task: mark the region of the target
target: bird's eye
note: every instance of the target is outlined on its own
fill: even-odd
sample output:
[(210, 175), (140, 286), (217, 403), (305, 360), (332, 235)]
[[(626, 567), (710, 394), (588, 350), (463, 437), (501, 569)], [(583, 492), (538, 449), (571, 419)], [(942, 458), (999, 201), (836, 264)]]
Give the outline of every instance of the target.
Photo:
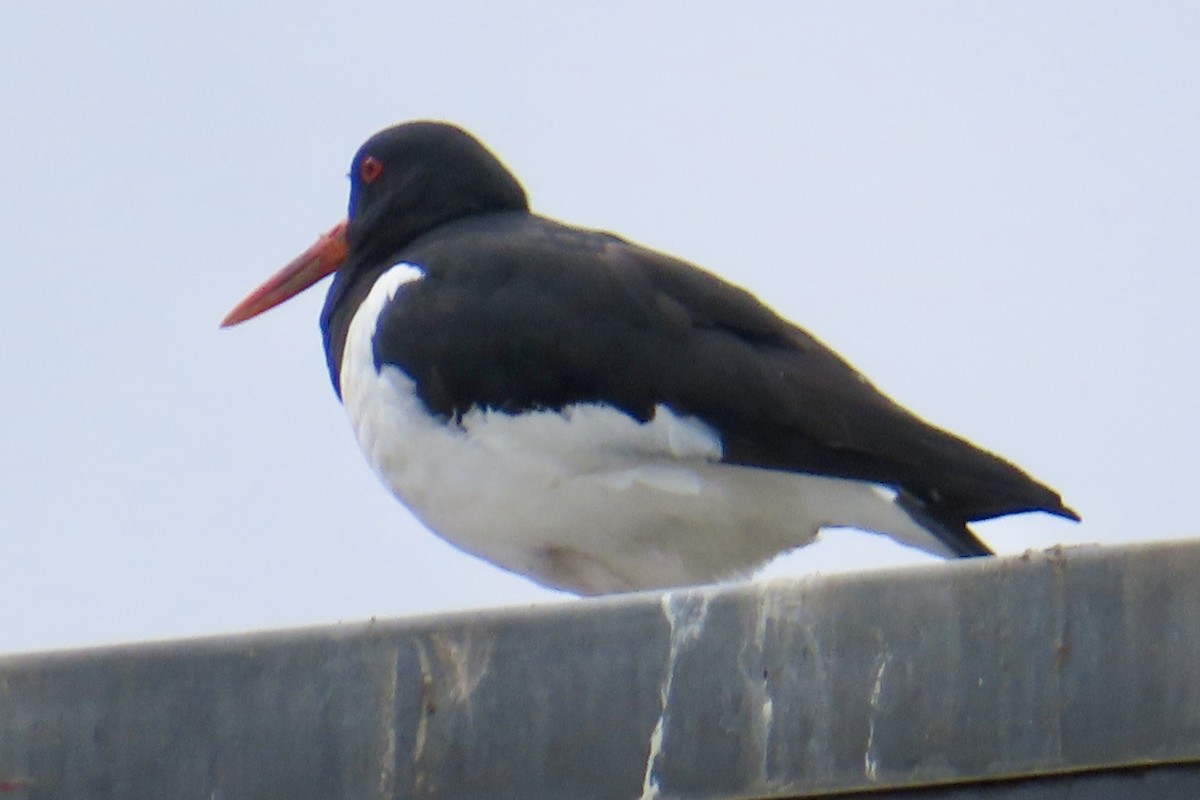
[(383, 164), (377, 159), (372, 156), (367, 156), (361, 161), (359, 172), (359, 176), (364, 183), (372, 183), (383, 173)]

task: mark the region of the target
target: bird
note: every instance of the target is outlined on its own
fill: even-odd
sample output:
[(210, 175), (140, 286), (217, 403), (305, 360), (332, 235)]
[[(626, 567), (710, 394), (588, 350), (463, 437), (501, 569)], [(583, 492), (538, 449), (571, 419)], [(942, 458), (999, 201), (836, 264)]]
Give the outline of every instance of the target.
[(814, 542), (824, 529), (851, 528), (877, 533), (944, 559), (993, 555), (968, 524), (1005, 515), (1038, 511), (1079, 522), (1057, 493), (1005, 460), (923, 420), (888, 397), (837, 353), (746, 291), (693, 264), (606, 232), (576, 227), (534, 213), (516, 176), (475, 136), (448, 122), (421, 120), (392, 125), (369, 138), (351, 160), (348, 216), (234, 307), (221, 326), (240, 324), (334, 274), (320, 318), (329, 376), (366, 458), (390, 490), (425, 526), (462, 550), (552, 589), (586, 595), (665, 589), (745, 578), (776, 556)]

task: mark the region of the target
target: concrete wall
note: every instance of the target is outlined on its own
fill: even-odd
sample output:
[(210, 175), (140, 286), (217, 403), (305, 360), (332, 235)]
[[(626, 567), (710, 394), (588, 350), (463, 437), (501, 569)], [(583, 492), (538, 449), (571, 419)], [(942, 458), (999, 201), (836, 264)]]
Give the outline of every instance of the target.
[(0, 800), (42, 798), (137, 800), (448, 798), (768, 798), (872, 791), (871, 798), (1050, 798), (1072, 790), (1087, 798), (1200, 798), (1200, 542), (1121, 548), (1086, 548), (1014, 558), (972, 560), (928, 567), (572, 602), (556, 606), (0, 659)]

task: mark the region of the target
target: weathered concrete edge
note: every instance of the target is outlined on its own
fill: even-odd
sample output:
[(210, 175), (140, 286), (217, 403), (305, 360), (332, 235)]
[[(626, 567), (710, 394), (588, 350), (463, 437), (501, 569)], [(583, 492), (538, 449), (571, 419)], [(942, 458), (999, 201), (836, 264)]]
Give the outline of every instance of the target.
[[(312, 797), (525, 796), (540, 787), (559, 797), (769, 797), (936, 784), (1200, 760), (1200, 542), (1079, 549), (1013, 558), (576, 602), (554, 606), (0, 658), (0, 776), (35, 776), (40, 786), (76, 790), (101, 763), (125, 793), (150, 787), (144, 767), (127, 786), (111, 774), (123, 754), (130, 768), (181, 759), (172, 746), (203, 757), (175, 777), (163, 769), (154, 793), (182, 788), (254, 798), (325, 775)], [(255, 769), (254, 746), (263, 758), (289, 748), (297, 753), (290, 771)], [(279, 710), (274, 731), (262, 709)], [(39, 737), (55, 719), (55, 737)]]

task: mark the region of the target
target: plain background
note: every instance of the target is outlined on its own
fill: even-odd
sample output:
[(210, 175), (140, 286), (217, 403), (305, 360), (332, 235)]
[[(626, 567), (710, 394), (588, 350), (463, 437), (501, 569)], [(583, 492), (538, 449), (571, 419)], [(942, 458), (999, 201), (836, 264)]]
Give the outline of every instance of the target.
[[(542, 214), (612, 231), (694, 261), (749, 289), (840, 351), (894, 397), (927, 418), (1008, 457), (1060, 491), (1086, 518), (1081, 526), (1032, 514), (977, 527), (1003, 553), (1063, 543), (1121, 542), (1195, 535), (1200, 278), (1200, 5), (1192, 2), (840, 2), (786, 4), (204, 3), (179, 10), (156, 3), (8, 3), (0, 14), (0, 220), (4, 234), (0, 444), (0, 652), (260, 629), (551, 600), (575, 603), (459, 553), (419, 527), (377, 482), (361, 458), (326, 377), (316, 320), (324, 286), (232, 332), (216, 324), (236, 300), (345, 214), (346, 169), (357, 146), (380, 127), (411, 118), (451, 119), (476, 133), (517, 173)], [(876, 537), (833, 530), (823, 542), (771, 566), (768, 576), (869, 568), (924, 559)]]

